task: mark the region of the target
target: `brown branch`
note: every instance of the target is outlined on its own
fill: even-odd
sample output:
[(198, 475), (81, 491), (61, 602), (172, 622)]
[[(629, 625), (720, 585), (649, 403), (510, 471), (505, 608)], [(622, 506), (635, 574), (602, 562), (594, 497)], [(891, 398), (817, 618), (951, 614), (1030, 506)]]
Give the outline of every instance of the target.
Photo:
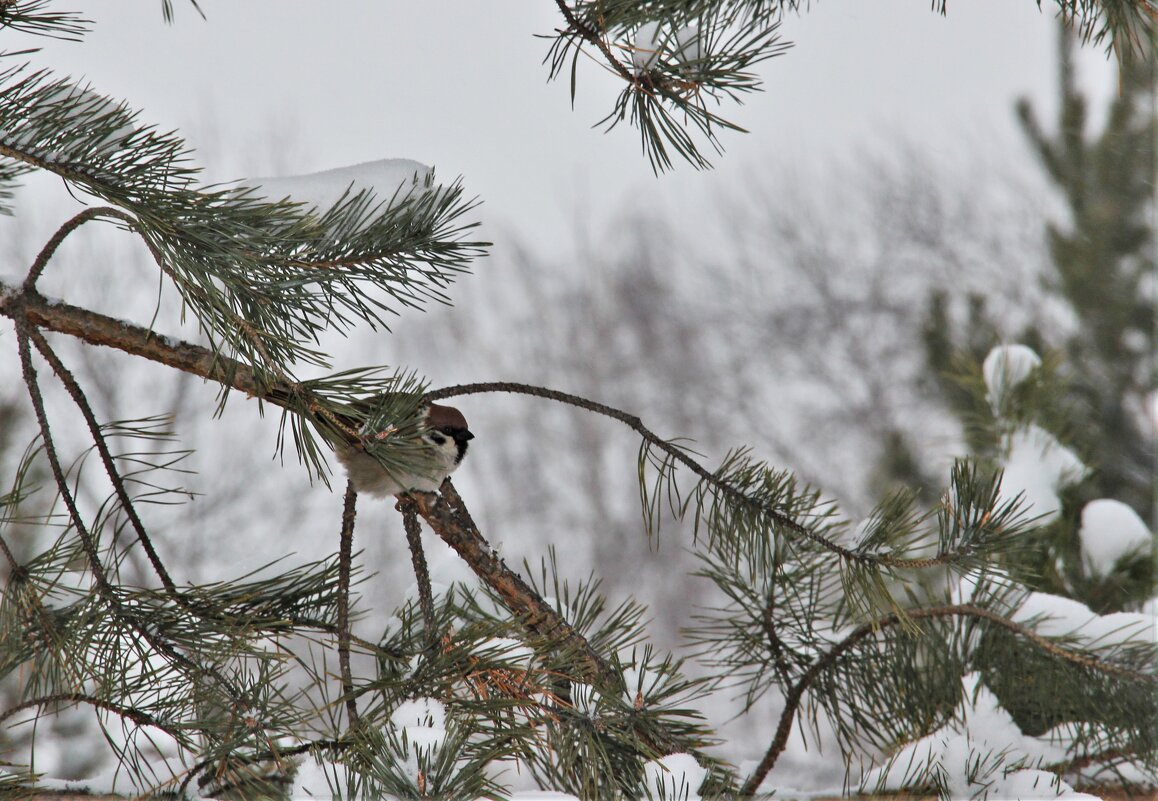
[(352, 481), (348, 481), (344, 497), (339, 552), (339, 568), (337, 594), (337, 650), (342, 687), (348, 719), (349, 726), (357, 727), (360, 722), (354, 690), (350, 662), (350, 640), (349, 595), (352, 564), (353, 539), (355, 523), (357, 494)]
[[(253, 397), (292, 410), (303, 392), (298, 384), (285, 380), (260, 381), (249, 367), (200, 346), (159, 336), (148, 329), (68, 304), (48, 301), (35, 292), (18, 292), (0, 283), (0, 315), (26, 320), (33, 325), (77, 337), (91, 344), (112, 347), (225, 385)], [(537, 386), (511, 382), (488, 382), (448, 387), (427, 393), (428, 400), (478, 393), (505, 392), (531, 395), (569, 404), (620, 421), (638, 433), (649, 443), (686, 467), (708, 484), (735, 501), (757, 509), (768, 516), (774, 523), (809, 539), (844, 559), (863, 564), (874, 564), (896, 568), (917, 568), (943, 564), (949, 558), (913, 559), (857, 553), (814, 532), (777, 509), (758, 502), (709, 471), (680, 449), (649, 430), (638, 416), (577, 396)]]
[(124, 707), (106, 700), (82, 693), (60, 693), (52, 695), (28, 699), (0, 713), (0, 724), (26, 709), (63, 703), (74, 704), (82, 703), (111, 712), (140, 726), (150, 726), (166, 732), (179, 741), (183, 739), (177, 727), (167, 726), (156, 718), (133, 707)]
[(154, 634), (133, 615), (127, 611), (101, 562), (95, 539), (85, 524), (70, 490), (53, 440), (35, 370), (32, 365), (30, 344), (32, 329), (25, 320), (17, 320), (17, 340), (23, 378), (31, 400), (54, 481), (76, 531), (90, 569), (94, 577), (98, 593), (120, 619), (126, 622), (146, 641), (158, 651), (189, 670), (218, 682), (235, 701), (243, 698), (243, 694), (216, 668), (200, 664), (188, 658), (177, 649)]
[(859, 554), (812, 531), (779, 510), (757, 501), (723, 480), (693, 459), (683, 450), (663, 439), (647, 428), (639, 417), (613, 407), (570, 394), (537, 386), (513, 382), (482, 382), (441, 388), (427, 393), (426, 398), (434, 400), (470, 394), (501, 392), (530, 395), (572, 405), (620, 421), (636, 432), (647, 442), (687, 468), (707, 484), (735, 501), (768, 515), (772, 522), (811, 540), (833, 553), (853, 562), (885, 564), (892, 566), (912, 566), (886, 562), (882, 557)]
[[(317, 751), (329, 751), (340, 752), (358, 745), (355, 741), (340, 739), (318, 739), (292, 746), (244, 755), (231, 755), (239, 761), (252, 763), (301, 755)], [(220, 760), (219, 755), (199, 761), (189, 768), (178, 789), (179, 796), (183, 798), (187, 797), (187, 791), (194, 777)]]
[[(418, 513), (444, 541), (462, 557), (477, 575), (501, 597), (506, 605), (528, 631), (561, 647), (574, 650), (580, 675), (584, 681), (600, 688), (620, 688), (622, 683), (621, 677), (591, 646), (586, 639), (541, 598), (516, 572), (510, 570), (469, 519), (458, 511), (446, 498), (432, 493), (415, 492), (410, 494)], [(447, 489), (457, 497), (448, 478), (443, 485), (443, 496), (447, 496)]]
[(189, 603), (180, 593), (161, 560), (139, 516), (115, 463), (94, 412), (79, 384), (38, 330), (30, 329), (28, 333), (37, 350), (48, 363), (64, 386), (82, 414), (106, 472), (113, 486), (122, 510), (129, 520), (151, 564), (167, 593), (185, 608), (194, 611)]
[(89, 344), (114, 348), (207, 379), (217, 381), (246, 394), (285, 407), (295, 385), (279, 382), (263, 387), (250, 368), (236, 361), (219, 355), (207, 348), (161, 336), (149, 329), (62, 302), (50, 301), (33, 291), (21, 291), (0, 282), (0, 315), (37, 327), (73, 336)]
[(119, 216), (124, 213), (112, 207), (88, 207), (64, 223), (45, 244), (31, 266), (23, 284), (24, 290), (34, 290), (36, 282), (42, 274), (49, 261), (68, 235), (85, 223), (102, 216)]
[(571, 31), (598, 48), (614, 71), (628, 82), (634, 85), (638, 84), (636, 77), (612, 52), (604, 39), (599, 32), (576, 17), (574, 13), (565, 0), (556, 0), (557, 5), (568, 24)]
[(421, 540), (421, 529), (417, 519), (418, 512), (415, 500), (404, 494), (398, 501), (398, 509), (402, 513), (404, 526), (417, 584), (419, 605), (424, 625), (427, 651), (432, 654), (436, 651), (438, 643), (438, 635), (431, 583), (427, 564), (425, 558)]
[(18, 350), (22, 369), (22, 376), (31, 401), (52, 475), (79, 539), (100, 595), (115, 608), (120, 608), (120, 602), (103, 566), (94, 540), (86, 525), (68, 485), (67, 479), (57, 452), (48, 421), (43, 398), (32, 362), (30, 343), (32, 329), (26, 324), (17, 323)]
[[(785, 704), (777, 730), (767, 751), (757, 767), (745, 782), (740, 792), (741, 797), (753, 796), (785, 748), (803, 695), (816, 679), (842, 656), (860, 642), (886, 628), (903, 622), (901, 615), (893, 614), (857, 628), (812, 664), (785, 696)], [(1028, 640), (1052, 655), (1081, 667), (1148, 684), (1158, 683), (1158, 677), (1129, 670), (1062, 647), (1032, 630), (994, 612), (971, 604), (960, 604), (906, 611), (907, 620), (929, 619), (960, 616), (981, 619), (1006, 629)]]

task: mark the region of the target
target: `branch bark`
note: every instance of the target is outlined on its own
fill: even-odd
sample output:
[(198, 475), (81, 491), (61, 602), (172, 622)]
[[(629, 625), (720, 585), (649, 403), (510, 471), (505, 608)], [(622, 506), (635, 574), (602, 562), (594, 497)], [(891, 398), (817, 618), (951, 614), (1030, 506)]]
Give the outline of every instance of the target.
[(59, 301), (51, 301), (32, 290), (23, 291), (0, 281), (0, 315), (38, 328), (67, 334), (93, 345), (109, 347), (211, 380), (216, 381), (245, 394), (287, 408), (296, 388), (290, 381), (261, 382), (249, 367), (204, 347), (168, 338), (149, 329)]
[(587, 642), (516, 573), (509, 568), (480, 533), (468, 514), (451, 482), (448, 478), (442, 485), (442, 495), (415, 492), (411, 494), (417, 512), (440, 537), (463, 558), (476, 574), (496, 592), (529, 632), (575, 653), (580, 676), (584, 681), (602, 689), (621, 688), (621, 677)]
[[(284, 408), (294, 408), (293, 399), (301, 395), (298, 385), (280, 379), (262, 384), (249, 367), (203, 347), (165, 337), (140, 326), (57, 301), (50, 301), (31, 289), (24, 290), (0, 283), (0, 314), (14, 320), (18, 326), (27, 325), (73, 336), (93, 345), (106, 346), (196, 375)], [(621, 678), (556, 611), (545, 603), (517, 574), (509, 569), (483, 538), (449, 480), (444, 486), (455, 500), (454, 506), (444, 497), (421, 493), (413, 494), (420, 515), (506, 603), (531, 633), (576, 651), (582, 679), (602, 688), (618, 688)]]

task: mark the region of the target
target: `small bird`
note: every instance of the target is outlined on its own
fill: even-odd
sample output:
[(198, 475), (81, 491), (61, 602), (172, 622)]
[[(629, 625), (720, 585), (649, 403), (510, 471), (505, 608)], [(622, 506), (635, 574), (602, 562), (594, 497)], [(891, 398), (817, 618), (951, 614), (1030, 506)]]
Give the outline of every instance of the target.
[(470, 440), (474, 438), (462, 413), (457, 408), (430, 402), (425, 406), (423, 439), (430, 445), (430, 469), (416, 474), (390, 472), (358, 444), (341, 444), (335, 450), (357, 492), (377, 497), (384, 497), (412, 490), (431, 492), (438, 490), (444, 479), (456, 469), (465, 456)]

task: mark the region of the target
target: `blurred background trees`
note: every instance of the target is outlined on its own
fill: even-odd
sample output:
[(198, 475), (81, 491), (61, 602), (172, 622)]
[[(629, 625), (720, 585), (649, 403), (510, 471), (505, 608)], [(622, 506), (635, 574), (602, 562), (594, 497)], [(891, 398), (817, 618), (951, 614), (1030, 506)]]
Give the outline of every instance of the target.
[[(1091, 132), (1073, 79), (1069, 40), (1063, 40), (1059, 69), (1062, 103), (1056, 130), (1047, 130), (1027, 105), (1018, 110), (1047, 182), (1023, 170), (1020, 156), (975, 154), (960, 165), (941, 164), (912, 142), (867, 149), (826, 170), (799, 175), (773, 165), (738, 197), (722, 198), (710, 233), (692, 242), (680, 221), (629, 211), (616, 231), (579, 234), (576, 252), (543, 256), (524, 249), (488, 264), (489, 279), (461, 285), (453, 312), (440, 310), (398, 329), (381, 355), (383, 336), (350, 343), (351, 361), (427, 364), (433, 382), (497, 376), (573, 391), (638, 413), (666, 435), (693, 431), (708, 464), (741, 442), (839, 500), (849, 516), (866, 515), (884, 491), (906, 485), (929, 494), (956, 453), (995, 458), (996, 440), (986, 431), (976, 369), (993, 343), (1019, 340), (1058, 357), (1060, 436), (1075, 446), (1097, 470), (1066, 496), (1066, 510), (1019, 566), (1030, 585), (1080, 598), (1099, 611), (1138, 608), (1152, 587), (1152, 561), (1145, 555), (1096, 582), (1082, 570), (1075, 533), (1082, 503), (1094, 497), (1121, 498), (1153, 526), (1153, 64), (1143, 59), (1123, 67), (1122, 88), (1100, 131)], [(633, 466), (636, 447), (606, 421), (518, 398), (477, 397), (461, 404), (494, 447), (477, 448), (459, 483), (489, 500), (478, 513), (483, 530), (496, 533), (508, 562), (537, 558), (550, 542), (572, 574), (592, 570), (613, 600), (637, 596), (654, 610), (661, 644), (674, 644), (690, 611), (714, 599), (708, 582), (685, 578), (694, 561), (685, 547), (692, 533), (671, 520), (651, 542), (643, 535)], [(239, 432), (234, 453), (189, 456), (199, 475), (181, 479), (214, 501), (184, 507), (166, 546), (194, 581), (296, 550), (299, 558), (331, 552), (334, 510), (307, 503), (302, 472), (269, 465), (275, 427), (258, 429), (227, 412), (223, 425)], [(127, 418), (142, 398), (157, 399), (157, 376), (122, 373), (111, 359), (87, 350), (81, 362), (106, 418)], [(404, 596), (409, 568), (389, 559), (384, 536), (365, 539), (367, 561), (379, 569), (362, 594), (366, 607), (388, 610)], [(214, 405), (213, 391), (184, 376), (161, 387), (175, 426), (193, 441)], [(124, 317), (127, 285), (68, 286)], [(462, 577), (460, 564), (436, 547), (431, 555), (436, 581)], [(24, 443), (29, 422), (10, 413), (0, 431), (6, 443)], [(71, 283), (92, 255), (79, 246), (59, 267)], [(55, 737), (92, 736), (90, 727), (61, 717)], [(370, 528), (398, 527), (385, 509), (364, 511)], [(249, 545), (230, 540), (241, 526), (254, 533)], [(266, 483), (290, 502), (267, 505)], [(260, 559), (251, 552), (257, 539), (268, 545)], [(176, 304), (164, 308), (175, 326)]]

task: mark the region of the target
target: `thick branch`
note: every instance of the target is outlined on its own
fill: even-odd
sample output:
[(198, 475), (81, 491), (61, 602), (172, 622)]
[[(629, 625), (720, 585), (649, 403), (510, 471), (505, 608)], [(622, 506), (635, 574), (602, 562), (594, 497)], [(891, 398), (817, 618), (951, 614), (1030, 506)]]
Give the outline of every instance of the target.
[(246, 394), (287, 408), (296, 388), (291, 382), (260, 382), (249, 367), (197, 345), (165, 337), (143, 327), (61, 302), (48, 300), (34, 291), (22, 291), (0, 281), (0, 315), (41, 328), (73, 336), (90, 344), (109, 347), (221, 383)]
[[(438, 535), (460, 555), (481, 579), (496, 592), (530, 632), (562, 647), (573, 649), (577, 658), (580, 675), (586, 682), (601, 688), (619, 688), (621, 679), (617, 672), (598, 655), (582, 635), (577, 632), (516, 573), (508, 568), (467, 516), (456, 510), (446, 498), (432, 493), (410, 493), (418, 512)], [(454, 493), (453, 487), (447, 478), (442, 491)]]

